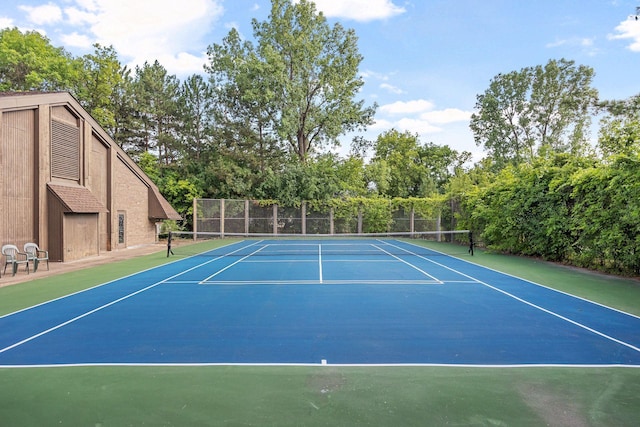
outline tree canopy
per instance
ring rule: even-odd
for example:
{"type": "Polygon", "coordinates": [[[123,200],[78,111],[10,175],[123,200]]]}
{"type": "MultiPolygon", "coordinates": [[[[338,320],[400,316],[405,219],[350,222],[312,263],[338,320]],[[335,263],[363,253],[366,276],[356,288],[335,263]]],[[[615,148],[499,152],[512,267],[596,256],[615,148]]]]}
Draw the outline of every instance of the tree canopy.
{"type": "Polygon", "coordinates": [[[476,111],[472,116],[470,126],[477,144],[483,146],[500,166],[532,161],[541,151],[566,152],[578,153],[583,150],[588,142],[588,129],[591,117],[590,108],[594,107],[598,92],[591,86],[595,71],[588,66],[576,66],[574,61],[562,60],[551,60],[544,66],[527,67],[520,70],[498,75],[491,80],[488,90],[477,96],[476,111]]]}
{"type": "Polygon", "coordinates": [[[81,61],[72,57],[64,48],[51,46],[50,40],[35,31],[30,31],[23,33],[16,28],[8,28],[0,31],[0,91],[57,91],[72,90],[80,77],[81,61]]]}
{"type": "Polygon", "coordinates": [[[470,124],[476,143],[484,149],[485,157],[471,165],[471,153],[425,140],[405,130],[389,129],[368,142],[362,134],[354,140],[350,155],[338,155],[331,151],[341,134],[370,124],[376,108],[356,99],[364,82],[357,72],[363,57],[358,53],[355,31],[329,24],[309,1],[273,0],[270,17],[264,22],[253,21],[254,41],[244,40],[233,28],[219,44],[211,44],[206,69],[181,81],[156,60],[131,69],[121,64],[113,47],[95,45],[93,53],[76,58],[35,31],[23,33],[16,29],[0,29],[0,91],[69,91],[143,168],[179,212],[190,218],[193,197],[270,199],[289,207],[305,201],[336,208],[336,215],[352,216],[359,206],[368,208],[367,230],[383,231],[392,222],[391,209],[400,207],[442,217],[442,226],[472,229],[480,244],[492,249],[629,274],[638,274],[640,245],[640,94],[621,100],[598,100],[593,84],[594,69],[563,59],[496,75],[478,99],[470,124]],[[601,119],[597,143],[590,146],[588,129],[593,118],[601,119]]]}
{"type": "Polygon", "coordinates": [[[249,42],[241,42],[237,31],[232,29],[221,45],[213,44],[208,51],[210,62],[207,68],[216,87],[220,86],[220,102],[226,102],[237,119],[253,124],[252,129],[258,134],[257,141],[264,134],[277,139],[281,148],[291,150],[301,161],[307,159],[308,155],[328,145],[335,145],[339,136],[347,132],[362,128],[371,123],[376,107],[364,107],[364,101],[353,101],[364,83],[357,70],[363,58],[358,52],[355,31],[345,29],[339,24],[329,25],[321,12],[317,12],[313,2],[305,0],[295,3],[285,0],[273,0],[270,18],[262,23],[254,19],[252,23],[256,46],[249,42]]]}

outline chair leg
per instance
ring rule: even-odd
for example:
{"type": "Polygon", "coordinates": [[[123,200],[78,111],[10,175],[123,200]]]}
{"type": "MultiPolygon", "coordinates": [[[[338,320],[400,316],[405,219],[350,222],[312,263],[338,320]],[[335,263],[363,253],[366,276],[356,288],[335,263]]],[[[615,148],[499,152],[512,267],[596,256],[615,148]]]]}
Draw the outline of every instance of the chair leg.
{"type": "Polygon", "coordinates": [[[39,265],[39,261],[36,257],[33,261],[34,265],[34,274],[37,270],[39,265]]]}
{"type": "Polygon", "coordinates": [[[18,266],[18,264],[17,263],[13,263],[12,266],[13,271],[13,275],[14,277],[17,272],[18,266]]]}

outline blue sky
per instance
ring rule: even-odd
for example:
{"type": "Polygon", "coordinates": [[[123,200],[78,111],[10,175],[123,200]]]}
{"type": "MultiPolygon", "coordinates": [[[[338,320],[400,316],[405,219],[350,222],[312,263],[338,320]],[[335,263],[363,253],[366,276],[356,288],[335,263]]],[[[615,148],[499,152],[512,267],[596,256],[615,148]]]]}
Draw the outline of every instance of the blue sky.
{"type": "MultiPolygon", "coordinates": [[[[485,0],[316,0],[316,5],[332,23],[337,22],[357,32],[360,52],[364,57],[360,70],[366,82],[360,96],[367,105],[377,102],[376,124],[360,135],[370,139],[391,128],[418,133],[423,143],[431,142],[473,152],[475,160],[483,156],[482,149],[476,146],[468,126],[477,96],[485,91],[494,76],[530,66],[544,65],[551,59],[565,58],[594,68],[596,75],[594,84],[602,99],[623,99],[640,93],[640,20],[628,19],[640,4],[640,0],[545,0],[527,1],[485,0]]],[[[91,52],[93,43],[112,45],[120,55],[122,63],[133,66],[158,59],[169,71],[181,78],[202,71],[207,45],[218,43],[235,26],[246,39],[252,36],[251,19],[266,20],[270,11],[270,0],[4,0],[0,15],[0,28],[15,26],[22,30],[36,30],[46,35],[55,46],[63,46],[76,56],[91,52]]],[[[344,138],[342,153],[348,152],[349,135],[344,138]]]]}

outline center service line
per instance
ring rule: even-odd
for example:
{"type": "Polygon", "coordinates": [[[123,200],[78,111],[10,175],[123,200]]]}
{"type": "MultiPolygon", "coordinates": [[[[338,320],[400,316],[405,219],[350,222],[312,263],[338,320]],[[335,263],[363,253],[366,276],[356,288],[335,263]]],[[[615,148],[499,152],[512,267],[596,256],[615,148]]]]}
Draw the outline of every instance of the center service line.
{"type": "Polygon", "coordinates": [[[319,281],[321,285],[323,282],[323,278],[322,261],[322,243],[318,244],[319,264],[319,281]]]}

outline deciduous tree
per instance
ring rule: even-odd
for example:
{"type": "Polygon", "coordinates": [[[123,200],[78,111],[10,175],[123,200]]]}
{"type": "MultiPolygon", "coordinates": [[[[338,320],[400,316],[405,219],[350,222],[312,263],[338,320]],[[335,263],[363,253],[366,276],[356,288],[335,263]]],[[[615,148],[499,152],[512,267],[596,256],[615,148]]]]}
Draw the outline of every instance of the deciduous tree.
{"type": "Polygon", "coordinates": [[[488,89],[484,93],[477,96],[476,111],[472,116],[470,125],[477,145],[482,145],[496,161],[497,167],[503,167],[507,164],[517,164],[524,161],[529,163],[539,152],[569,152],[580,155],[587,143],[590,120],[590,108],[594,106],[598,92],[591,86],[595,70],[586,66],[576,66],[574,62],[563,59],[549,61],[545,66],[528,67],[521,70],[499,75],[493,78],[488,89]]]}
{"type": "Polygon", "coordinates": [[[212,45],[208,50],[210,61],[209,70],[214,80],[227,82],[240,90],[235,93],[238,101],[255,107],[254,116],[260,118],[260,130],[275,134],[302,162],[313,152],[320,152],[325,145],[337,144],[337,138],[344,133],[364,127],[371,123],[375,107],[364,107],[364,101],[354,101],[364,82],[357,72],[362,59],[357,47],[357,38],[353,30],[346,30],[339,24],[329,25],[322,13],[317,12],[313,3],[305,0],[295,3],[285,0],[272,0],[272,9],[268,20],[263,22],[253,21],[253,29],[256,46],[248,42],[241,43],[233,30],[221,45],[212,45]]]}
{"type": "Polygon", "coordinates": [[[52,46],[48,38],[35,31],[22,32],[16,28],[0,29],[0,91],[56,91],[71,90],[79,79],[81,68],[81,62],[71,56],[65,49],[52,46]]]}

